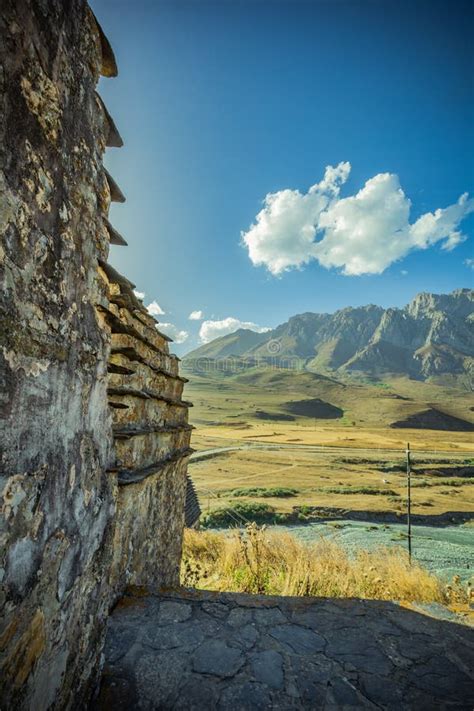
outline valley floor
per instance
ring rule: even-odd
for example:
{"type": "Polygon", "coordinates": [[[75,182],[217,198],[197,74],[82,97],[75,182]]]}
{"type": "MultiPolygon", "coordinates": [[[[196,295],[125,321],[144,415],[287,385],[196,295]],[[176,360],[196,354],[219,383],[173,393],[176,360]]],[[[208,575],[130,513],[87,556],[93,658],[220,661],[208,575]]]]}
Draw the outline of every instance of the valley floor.
{"type": "MultiPolygon", "coordinates": [[[[406,511],[406,485],[405,454],[403,449],[383,450],[327,447],[319,449],[296,443],[268,441],[258,443],[226,440],[216,447],[218,440],[216,436],[206,438],[200,432],[198,442],[207,444],[209,448],[198,451],[192,460],[189,470],[198,492],[203,512],[208,513],[218,508],[235,506],[236,502],[264,504],[273,508],[277,513],[288,514],[296,508],[327,507],[369,512],[392,512],[402,517],[406,511]]],[[[472,515],[474,511],[474,468],[469,451],[452,453],[431,452],[416,449],[413,444],[412,511],[414,515],[429,517],[452,511],[472,515]]]]}

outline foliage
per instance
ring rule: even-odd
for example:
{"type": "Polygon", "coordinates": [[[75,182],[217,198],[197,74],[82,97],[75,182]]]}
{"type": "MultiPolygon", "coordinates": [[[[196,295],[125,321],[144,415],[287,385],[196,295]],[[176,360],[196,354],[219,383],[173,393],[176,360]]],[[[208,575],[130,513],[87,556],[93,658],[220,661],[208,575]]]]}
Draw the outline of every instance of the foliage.
{"type": "Polygon", "coordinates": [[[358,494],[375,495],[392,496],[397,496],[396,492],[390,489],[384,489],[377,487],[366,486],[364,487],[340,486],[336,486],[332,487],[320,487],[314,490],[321,493],[330,494],[341,494],[345,495],[358,494]]]}
{"type": "Polygon", "coordinates": [[[416,478],[412,478],[411,485],[414,488],[420,488],[440,486],[446,486],[459,487],[467,485],[474,485],[474,477],[454,477],[452,478],[438,478],[431,480],[423,479],[417,480],[416,478]]]}
{"type": "Polygon", "coordinates": [[[252,488],[238,488],[231,491],[230,494],[233,497],[259,497],[268,498],[275,497],[282,498],[294,496],[298,494],[298,489],[293,488],[281,487],[265,488],[267,487],[256,487],[252,488]]]}
{"type": "Polygon", "coordinates": [[[260,524],[267,522],[273,522],[275,519],[275,509],[268,504],[262,503],[239,502],[225,507],[217,508],[201,517],[201,525],[205,528],[218,528],[232,526],[237,526],[252,522],[260,524]]]}

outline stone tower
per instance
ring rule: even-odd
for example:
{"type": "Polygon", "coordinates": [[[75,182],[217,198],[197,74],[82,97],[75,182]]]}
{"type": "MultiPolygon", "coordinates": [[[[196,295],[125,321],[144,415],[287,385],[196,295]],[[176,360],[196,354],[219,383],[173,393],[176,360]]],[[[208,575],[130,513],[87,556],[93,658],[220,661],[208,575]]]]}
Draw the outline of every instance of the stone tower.
{"type": "Polygon", "coordinates": [[[168,340],[133,292],[133,285],[107,263],[109,244],[126,244],[108,220],[109,202],[125,198],[101,162],[106,147],[122,145],[119,132],[95,88],[100,75],[111,77],[117,74],[114,56],[108,41],[85,0],[3,0],[0,11],[0,81],[2,104],[0,115],[0,352],[1,406],[0,423],[1,561],[0,694],[2,709],[82,709],[94,690],[108,612],[127,585],[174,586],[178,583],[190,434],[177,358],[169,353],[168,340]]]}

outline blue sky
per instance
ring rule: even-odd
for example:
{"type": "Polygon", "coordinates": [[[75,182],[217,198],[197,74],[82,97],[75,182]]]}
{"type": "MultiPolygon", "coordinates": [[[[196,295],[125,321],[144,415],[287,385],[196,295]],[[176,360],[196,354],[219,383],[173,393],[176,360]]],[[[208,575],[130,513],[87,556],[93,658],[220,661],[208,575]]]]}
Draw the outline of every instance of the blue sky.
{"type": "MultiPolygon", "coordinates": [[[[443,292],[473,284],[474,272],[465,262],[473,257],[474,216],[465,205],[412,226],[420,216],[455,204],[464,192],[474,193],[473,144],[473,19],[471,2],[346,1],[223,0],[216,2],[93,0],[92,6],[115,51],[120,73],[116,79],[102,79],[98,88],[126,143],[122,149],[108,149],[105,162],[127,197],[126,204],[111,206],[111,221],[130,243],[127,248],[111,247],[110,261],[146,294],[145,303],[156,301],[165,313],[157,318],[189,336],[173,349],[180,354],[198,345],[203,321],[189,320],[190,311],[203,311],[204,321],[236,320],[272,327],[303,311],[333,311],[344,306],[365,304],[404,305],[419,291],[443,292]],[[325,167],[350,163],[336,186],[321,187],[325,167]],[[278,193],[277,201],[257,219],[267,193],[278,193]],[[370,181],[366,195],[349,201],[370,181]],[[447,251],[443,224],[453,238],[447,251]],[[469,237],[462,243],[458,232],[469,237]]],[[[225,326],[207,327],[207,337],[220,333],[225,326]]]]}

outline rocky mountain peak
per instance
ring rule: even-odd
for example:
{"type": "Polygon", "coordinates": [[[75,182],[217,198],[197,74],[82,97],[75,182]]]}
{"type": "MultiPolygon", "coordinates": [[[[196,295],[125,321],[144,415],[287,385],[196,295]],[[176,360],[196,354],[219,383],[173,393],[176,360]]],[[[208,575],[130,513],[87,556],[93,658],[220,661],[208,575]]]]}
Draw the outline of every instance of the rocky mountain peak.
{"type": "Polygon", "coordinates": [[[470,289],[459,289],[449,294],[418,293],[405,308],[384,308],[373,305],[343,308],[332,314],[306,312],[294,316],[271,331],[261,334],[242,330],[222,337],[190,353],[187,358],[203,357],[219,358],[230,354],[244,356],[266,356],[275,353],[274,343],[270,349],[269,342],[278,341],[278,357],[297,357],[306,361],[306,367],[312,371],[347,370],[373,374],[388,372],[424,378],[443,373],[458,374],[474,371],[474,291],[470,289]]]}

